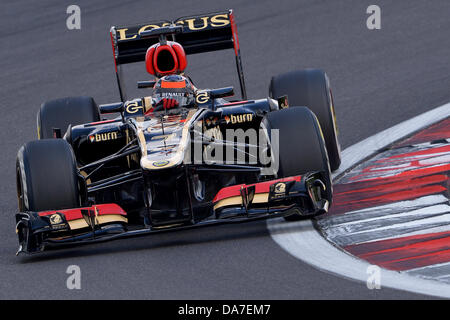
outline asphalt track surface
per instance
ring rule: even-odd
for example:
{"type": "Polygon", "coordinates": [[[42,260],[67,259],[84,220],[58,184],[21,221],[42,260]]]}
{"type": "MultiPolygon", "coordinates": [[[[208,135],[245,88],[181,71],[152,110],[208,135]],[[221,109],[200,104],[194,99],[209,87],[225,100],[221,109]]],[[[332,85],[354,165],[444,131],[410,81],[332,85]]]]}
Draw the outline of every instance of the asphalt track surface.
{"type": "MultiPolygon", "coordinates": [[[[420,1],[376,1],[382,10],[382,30],[370,32],[366,27],[366,8],[373,2],[360,0],[322,1],[313,0],[283,1],[241,1],[215,2],[203,0],[195,1],[71,1],[2,1],[0,5],[0,101],[1,105],[0,202],[0,298],[56,299],[67,298],[85,299],[122,298],[162,299],[415,299],[428,297],[390,289],[368,290],[366,285],[319,271],[287,254],[269,236],[265,222],[207,228],[47,252],[38,256],[14,256],[17,247],[13,216],[16,210],[15,181],[14,167],[17,150],[25,142],[36,138],[36,113],[42,101],[63,96],[92,95],[100,104],[119,100],[108,33],[110,26],[214,11],[231,8],[235,10],[249,97],[266,97],[269,80],[272,75],[298,68],[319,67],[327,71],[332,81],[342,147],[346,147],[395,124],[450,101],[450,2],[446,0],[420,1]],[[69,31],[66,27],[66,7],[77,3],[81,8],[81,30],[69,31]],[[81,290],[67,290],[66,285],[66,267],[74,264],[81,267],[81,290]]],[[[219,87],[237,83],[232,51],[189,57],[188,71],[199,87],[219,87]]],[[[146,79],[143,64],[129,68],[136,73],[130,80],[146,79]]],[[[133,90],[130,96],[143,94],[133,90]]]]}

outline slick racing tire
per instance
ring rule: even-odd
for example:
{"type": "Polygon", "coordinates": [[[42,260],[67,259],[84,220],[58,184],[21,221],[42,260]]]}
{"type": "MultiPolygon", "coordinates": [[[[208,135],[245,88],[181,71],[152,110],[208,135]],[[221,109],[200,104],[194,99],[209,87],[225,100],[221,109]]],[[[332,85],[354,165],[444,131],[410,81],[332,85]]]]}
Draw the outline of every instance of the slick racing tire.
{"type": "Polygon", "coordinates": [[[42,104],[37,114],[37,130],[39,139],[46,139],[53,138],[53,128],[59,128],[63,136],[69,125],[76,125],[99,121],[100,117],[99,111],[97,105],[92,97],[69,97],[48,101],[42,104]]]}
{"type": "Polygon", "coordinates": [[[338,169],[341,163],[340,148],[337,136],[337,128],[333,98],[331,91],[328,77],[324,71],[315,69],[307,69],[282,74],[272,78],[269,89],[270,96],[275,99],[287,95],[289,104],[293,106],[305,106],[312,110],[317,117],[319,121],[326,143],[331,170],[334,171],[338,169]]]}
{"type": "Polygon", "coordinates": [[[18,153],[16,164],[16,172],[17,192],[20,212],[25,211],[36,211],[55,210],[80,207],[80,203],[78,179],[77,171],[74,154],[70,145],[64,139],[45,139],[43,140],[31,141],[21,147],[18,153]]]}
{"type": "MultiPolygon", "coordinates": [[[[292,107],[285,109],[268,113],[262,121],[262,128],[266,129],[272,146],[273,154],[275,154],[275,162],[277,158],[279,162],[278,171],[278,178],[300,175],[313,171],[319,171],[324,173],[324,178],[327,190],[332,190],[330,169],[327,151],[321,130],[317,118],[311,110],[305,107],[292,107]],[[275,138],[272,129],[278,129],[278,157],[276,155],[275,138]]],[[[302,218],[298,213],[285,217],[286,220],[291,221],[298,220],[302,218]]],[[[328,200],[331,206],[332,199],[330,191],[328,200]]]]}

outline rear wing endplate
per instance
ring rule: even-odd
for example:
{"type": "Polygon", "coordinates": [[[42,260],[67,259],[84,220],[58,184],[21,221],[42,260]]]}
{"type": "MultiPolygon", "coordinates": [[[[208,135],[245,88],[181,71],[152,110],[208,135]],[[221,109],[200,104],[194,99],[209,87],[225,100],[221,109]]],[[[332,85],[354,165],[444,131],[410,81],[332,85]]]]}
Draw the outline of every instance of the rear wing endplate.
{"type": "Polygon", "coordinates": [[[112,26],[110,32],[116,73],[121,99],[125,101],[124,89],[121,83],[120,72],[120,66],[123,64],[145,61],[146,52],[149,47],[159,41],[158,37],[149,37],[145,36],[145,31],[168,26],[182,26],[181,32],[174,34],[170,34],[171,39],[181,44],[187,54],[193,54],[228,49],[234,49],[237,69],[241,90],[242,99],[247,99],[237,32],[232,9],[227,11],[180,18],[173,21],[165,20],[158,21],[129,26],[118,27],[112,26]]]}

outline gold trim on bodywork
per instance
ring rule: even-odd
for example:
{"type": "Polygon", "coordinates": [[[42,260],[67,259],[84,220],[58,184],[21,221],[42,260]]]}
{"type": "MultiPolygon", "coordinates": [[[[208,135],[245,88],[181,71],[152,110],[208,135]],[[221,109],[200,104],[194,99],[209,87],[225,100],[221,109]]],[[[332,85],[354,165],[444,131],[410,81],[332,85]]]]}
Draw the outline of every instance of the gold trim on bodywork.
{"type": "MultiPolygon", "coordinates": [[[[214,210],[216,210],[222,207],[231,206],[241,206],[243,205],[241,196],[234,196],[232,197],[226,198],[219,201],[214,205],[214,210]]],[[[259,203],[257,204],[264,203],[268,203],[269,193],[260,193],[255,195],[252,202],[253,203],[259,203]]]]}
{"type": "MultiPolygon", "coordinates": [[[[96,216],[96,225],[99,225],[108,223],[117,222],[128,223],[128,219],[125,217],[121,215],[109,214],[111,215],[100,215],[96,216]]],[[[86,228],[90,227],[86,221],[85,219],[78,219],[76,220],[68,221],[69,226],[71,230],[74,230],[86,228]]]]}
{"type": "Polygon", "coordinates": [[[101,215],[97,217],[97,222],[98,224],[102,224],[114,222],[119,222],[128,223],[128,219],[125,217],[121,215],[101,215]]]}
{"type": "Polygon", "coordinates": [[[75,230],[79,229],[88,228],[89,226],[85,220],[83,219],[78,219],[76,220],[68,221],[68,222],[70,229],[71,230],[75,230]]]}
{"type": "Polygon", "coordinates": [[[144,97],[144,114],[146,114],[152,107],[152,98],[150,97],[144,97]]]}
{"type": "MultiPolygon", "coordinates": [[[[80,174],[84,177],[86,177],[88,174],[84,171],[80,171],[80,174]]],[[[86,185],[92,184],[91,183],[91,181],[89,177],[86,181],[85,179],[86,183],[86,185]]]]}
{"type": "MultiPolygon", "coordinates": [[[[190,110],[185,120],[186,121],[182,130],[182,136],[177,150],[173,156],[169,158],[162,158],[158,160],[149,160],[147,157],[147,143],[144,135],[144,131],[152,128],[146,128],[144,129],[140,127],[137,128],[137,133],[140,143],[141,147],[142,155],[140,163],[142,168],[152,170],[164,169],[179,165],[184,158],[184,152],[188,144],[189,138],[189,130],[190,126],[194,120],[193,116],[195,115],[198,110],[195,110],[190,110]],[[161,162],[164,161],[169,161],[165,166],[159,166],[153,164],[161,162]]],[[[143,122],[139,120],[135,119],[139,122],[143,122]]]]}

